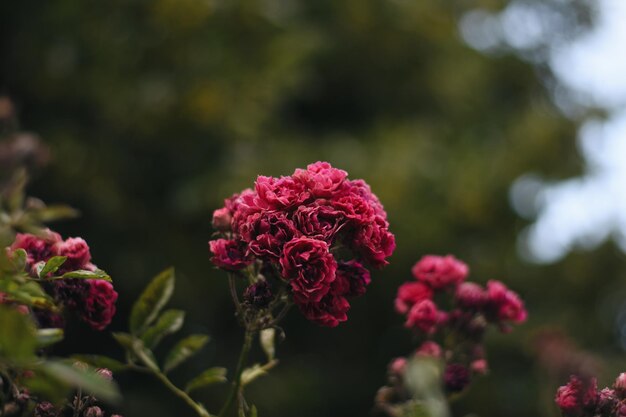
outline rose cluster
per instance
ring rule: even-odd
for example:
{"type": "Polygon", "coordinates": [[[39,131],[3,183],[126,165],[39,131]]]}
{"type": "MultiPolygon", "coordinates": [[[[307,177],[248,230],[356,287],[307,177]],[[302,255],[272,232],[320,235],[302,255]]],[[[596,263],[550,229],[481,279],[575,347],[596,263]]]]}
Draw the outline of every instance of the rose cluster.
{"type": "Polygon", "coordinates": [[[569,381],[566,385],[559,387],[556,394],[555,401],[561,412],[564,417],[626,417],[626,373],[621,373],[617,378],[611,388],[607,387],[601,390],[598,390],[596,377],[581,377],[574,375],[571,376],[569,381]]]}
{"type": "MultiPolygon", "coordinates": [[[[526,321],[527,313],[523,303],[517,294],[498,281],[489,281],[485,288],[475,283],[465,281],[469,271],[468,265],[450,255],[442,256],[426,255],[412,267],[413,281],[402,284],[399,288],[395,301],[395,308],[397,312],[406,316],[405,326],[424,336],[427,340],[415,351],[416,355],[440,358],[445,361],[444,381],[447,392],[460,392],[470,383],[472,375],[486,374],[488,368],[483,345],[484,334],[490,324],[497,326],[502,331],[509,331],[511,324],[518,324],[526,321]],[[443,339],[449,344],[442,346],[435,341],[438,335],[449,335],[443,339]]],[[[404,359],[400,357],[400,362],[396,362],[395,369],[400,369],[404,359]]]]}
{"type": "MultiPolygon", "coordinates": [[[[209,242],[213,264],[228,271],[253,270],[256,277],[261,276],[272,287],[285,287],[290,297],[307,319],[323,325],[332,327],[347,319],[346,314],[350,306],[347,297],[363,295],[370,280],[370,275],[363,263],[376,267],[385,266],[395,247],[394,235],[390,232],[386,213],[378,199],[363,180],[349,180],[345,171],[334,168],[327,162],[316,162],[303,169],[296,169],[291,176],[276,177],[258,176],[253,190],[247,189],[225,201],[225,207],[214,211],[213,226],[222,233],[222,237],[209,242]]],[[[267,284],[261,289],[267,293],[267,284]]],[[[248,292],[257,292],[255,287],[248,292]]]]}
{"type": "MultiPolygon", "coordinates": [[[[96,330],[103,330],[111,321],[115,313],[115,305],[118,295],[110,282],[100,279],[87,279],[69,278],[65,279],[43,281],[43,287],[59,304],[74,312],[84,321],[96,330]]],[[[77,270],[94,271],[98,268],[91,262],[90,248],[82,238],[70,238],[63,240],[59,234],[48,229],[42,236],[18,233],[14,242],[9,249],[10,254],[21,248],[26,252],[26,269],[32,277],[37,278],[39,269],[51,258],[55,256],[62,256],[67,258],[54,274],[58,276],[77,270]]],[[[63,326],[62,316],[46,311],[35,309],[34,312],[42,327],[58,327],[63,326]]]]}

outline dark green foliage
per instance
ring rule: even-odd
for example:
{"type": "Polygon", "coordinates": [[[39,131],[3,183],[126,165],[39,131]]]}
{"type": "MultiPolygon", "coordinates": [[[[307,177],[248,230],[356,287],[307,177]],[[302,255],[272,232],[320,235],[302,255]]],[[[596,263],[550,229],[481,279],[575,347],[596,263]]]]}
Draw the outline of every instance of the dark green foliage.
{"type": "MultiPolygon", "coordinates": [[[[546,377],[531,348],[535,328],[548,324],[567,329],[587,349],[599,351],[608,359],[607,376],[613,376],[623,365],[616,322],[626,291],[624,256],[609,244],[593,253],[575,253],[556,266],[535,266],[520,261],[515,250],[518,233],[527,223],[510,209],[508,191],[513,180],[529,171],[555,181],[578,173],[582,165],[574,147],[578,121],[563,117],[549,99],[546,68],[533,66],[506,51],[486,57],[462,44],[456,23],[465,11],[477,8],[497,11],[507,4],[500,0],[453,1],[425,0],[215,1],[175,0],[91,2],[68,0],[44,3],[26,0],[0,2],[0,88],[16,100],[23,127],[41,134],[53,155],[49,167],[35,175],[34,194],[50,202],[68,202],[84,211],[82,218],[62,226],[64,234],[86,236],[121,294],[114,329],[126,328],[132,302],[145,286],[145,277],[170,264],[178,266],[178,291],[171,304],[187,312],[185,319],[192,333],[210,333],[215,341],[195,369],[177,368],[175,376],[189,381],[216,356],[234,364],[241,337],[222,273],[211,269],[205,245],[211,234],[210,214],[229,195],[247,186],[258,174],[279,175],[321,158],[369,182],[385,206],[399,246],[385,273],[375,273],[366,298],[352,306],[349,323],[336,330],[317,329],[292,314],[283,325],[289,337],[281,346],[282,363],[272,378],[251,386],[247,397],[272,416],[335,417],[368,415],[390,358],[408,353],[411,343],[391,305],[396,287],[408,277],[411,265],[424,253],[453,253],[474,266],[471,276],[480,282],[499,278],[526,298],[531,321],[512,337],[489,339],[491,374],[473,388],[452,413],[512,417],[553,415],[552,397],[559,382],[546,377]]],[[[128,397],[128,415],[168,416],[180,412],[180,407],[131,375],[123,388],[128,397]]],[[[584,2],[566,2],[564,15],[573,32],[582,29],[569,16],[584,13],[584,2]]],[[[100,347],[83,339],[73,341],[74,351],[92,351],[100,347]]],[[[197,391],[206,404],[219,404],[221,396],[197,391]]],[[[156,349],[172,348],[165,338],[156,349]]]]}

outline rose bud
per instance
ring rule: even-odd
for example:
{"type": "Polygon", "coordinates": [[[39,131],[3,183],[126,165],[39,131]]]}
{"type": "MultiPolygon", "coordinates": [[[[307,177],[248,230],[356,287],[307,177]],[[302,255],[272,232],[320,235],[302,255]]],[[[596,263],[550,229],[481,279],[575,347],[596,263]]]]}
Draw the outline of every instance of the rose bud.
{"type": "Polygon", "coordinates": [[[621,373],[617,378],[615,381],[614,386],[615,392],[619,398],[623,399],[626,395],[626,373],[621,373]]]}
{"type": "Polygon", "coordinates": [[[97,406],[94,406],[87,408],[85,412],[84,413],[84,417],[101,417],[105,416],[101,408],[97,406]]]}
{"type": "Polygon", "coordinates": [[[215,229],[223,232],[231,230],[231,224],[232,216],[229,209],[225,207],[224,208],[218,209],[214,211],[212,219],[212,224],[215,229]]]}

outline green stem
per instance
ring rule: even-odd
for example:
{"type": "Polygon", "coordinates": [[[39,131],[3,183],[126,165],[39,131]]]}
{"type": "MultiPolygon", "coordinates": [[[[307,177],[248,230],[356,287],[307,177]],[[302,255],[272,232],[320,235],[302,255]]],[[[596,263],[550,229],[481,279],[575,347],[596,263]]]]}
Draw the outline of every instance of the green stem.
{"type": "Polygon", "coordinates": [[[188,405],[201,417],[216,417],[211,414],[201,405],[197,403],[184,391],[180,389],[170,381],[168,377],[160,371],[133,364],[129,364],[128,369],[143,373],[150,374],[156,377],[167,388],[178,397],[184,401],[188,405]]]}
{"type": "Polygon", "coordinates": [[[224,417],[229,410],[231,409],[234,399],[238,397],[241,386],[241,377],[244,367],[245,367],[252,342],[254,333],[247,328],[244,337],[244,341],[237,365],[232,386],[228,396],[217,417],[224,417]]]}
{"type": "Polygon", "coordinates": [[[194,401],[187,393],[180,389],[171,382],[167,376],[160,372],[153,372],[154,375],[173,393],[188,404],[200,417],[213,417],[204,407],[194,401]]]}
{"type": "Polygon", "coordinates": [[[229,274],[229,288],[233,302],[236,308],[237,317],[244,326],[247,326],[243,310],[237,294],[236,279],[233,274],[229,274]]]}

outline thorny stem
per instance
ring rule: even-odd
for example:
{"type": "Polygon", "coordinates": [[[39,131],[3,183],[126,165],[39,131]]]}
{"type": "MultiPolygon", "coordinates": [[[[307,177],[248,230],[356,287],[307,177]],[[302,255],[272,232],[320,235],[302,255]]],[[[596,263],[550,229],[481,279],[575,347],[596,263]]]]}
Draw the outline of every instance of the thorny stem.
{"type": "Polygon", "coordinates": [[[244,341],[237,365],[232,386],[227,398],[219,413],[218,417],[222,417],[226,415],[232,406],[234,399],[239,397],[241,386],[241,376],[246,363],[253,339],[254,333],[247,328],[244,337],[244,341]]]}

